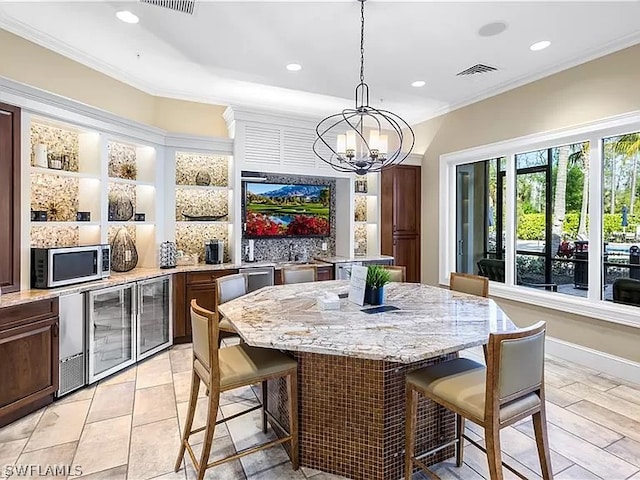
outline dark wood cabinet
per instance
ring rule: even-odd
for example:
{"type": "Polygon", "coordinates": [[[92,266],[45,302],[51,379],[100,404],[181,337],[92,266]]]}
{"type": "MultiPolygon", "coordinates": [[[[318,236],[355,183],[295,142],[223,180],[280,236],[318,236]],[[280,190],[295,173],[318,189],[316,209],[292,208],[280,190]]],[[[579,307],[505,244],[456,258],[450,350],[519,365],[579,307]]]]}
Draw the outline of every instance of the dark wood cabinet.
{"type": "Polygon", "coordinates": [[[0,310],[0,374],[3,383],[0,389],[0,428],[13,421],[52,402],[54,394],[58,389],[59,339],[58,299],[39,301],[13,307],[7,307],[0,310]]]}
{"type": "Polygon", "coordinates": [[[214,270],[198,272],[178,273],[174,275],[173,284],[174,293],[173,298],[173,331],[174,343],[187,343],[192,341],[192,335],[190,317],[190,304],[192,299],[196,299],[197,303],[204,308],[215,312],[217,307],[216,292],[216,279],[223,276],[238,273],[238,270],[214,270]]]}
{"type": "Polygon", "coordinates": [[[4,293],[18,291],[20,286],[20,160],[20,108],[0,103],[0,243],[0,290],[4,293]]]}
{"type": "Polygon", "coordinates": [[[421,208],[421,170],[419,166],[400,165],[382,172],[381,177],[381,254],[394,256],[395,265],[406,266],[407,282],[420,282],[420,230],[421,208]]]}

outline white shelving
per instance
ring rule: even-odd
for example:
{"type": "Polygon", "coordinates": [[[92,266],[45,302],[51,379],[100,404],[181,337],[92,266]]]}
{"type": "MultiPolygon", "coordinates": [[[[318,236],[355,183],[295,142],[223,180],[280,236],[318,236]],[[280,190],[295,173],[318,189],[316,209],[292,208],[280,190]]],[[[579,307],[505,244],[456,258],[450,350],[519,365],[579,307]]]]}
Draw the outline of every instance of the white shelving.
{"type": "Polygon", "coordinates": [[[380,251],[379,231],[380,211],[379,184],[380,174],[366,174],[366,192],[354,192],[354,204],[353,208],[354,222],[354,244],[353,255],[378,255],[380,251]]]}

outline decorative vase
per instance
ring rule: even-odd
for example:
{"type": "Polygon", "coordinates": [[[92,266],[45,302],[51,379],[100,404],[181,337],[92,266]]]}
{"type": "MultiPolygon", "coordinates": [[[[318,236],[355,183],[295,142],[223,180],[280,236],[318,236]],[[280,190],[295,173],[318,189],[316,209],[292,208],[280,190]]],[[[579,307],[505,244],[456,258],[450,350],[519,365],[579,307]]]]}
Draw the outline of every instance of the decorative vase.
{"type": "Polygon", "coordinates": [[[366,286],[365,291],[365,302],[371,305],[382,305],[384,297],[384,286],[378,287],[366,286]]]}
{"type": "Polygon", "coordinates": [[[195,182],[196,180],[196,185],[202,186],[206,186],[210,185],[211,181],[211,179],[210,175],[207,171],[203,170],[201,170],[197,172],[195,182]]]}
{"type": "Polygon", "coordinates": [[[134,241],[133,240],[126,227],[121,227],[117,232],[111,243],[111,269],[116,272],[126,272],[131,270],[136,267],[138,260],[138,256],[134,241]]]}
{"type": "Polygon", "coordinates": [[[134,210],[133,203],[130,198],[129,195],[121,191],[109,193],[108,204],[108,221],[128,221],[134,216],[134,210]]]}

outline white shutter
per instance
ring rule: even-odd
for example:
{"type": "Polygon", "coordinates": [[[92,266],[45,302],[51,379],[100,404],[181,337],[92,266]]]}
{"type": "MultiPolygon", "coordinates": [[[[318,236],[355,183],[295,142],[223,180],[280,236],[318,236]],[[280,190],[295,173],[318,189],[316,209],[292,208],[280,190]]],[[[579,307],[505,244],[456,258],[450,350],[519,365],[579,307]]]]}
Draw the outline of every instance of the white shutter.
{"type": "Polygon", "coordinates": [[[283,130],[283,159],[282,166],[294,167],[313,168],[315,165],[315,155],[312,148],[315,138],[315,133],[312,131],[305,131],[289,129],[283,130]]]}
{"type": "Polygon", "coordinates": [[[247,166],[255,165],[264,166],[279,166],[281,158],[281,130],[278,128],[268,128],[247,125],[245,128],[245,162],[247,166]]]}

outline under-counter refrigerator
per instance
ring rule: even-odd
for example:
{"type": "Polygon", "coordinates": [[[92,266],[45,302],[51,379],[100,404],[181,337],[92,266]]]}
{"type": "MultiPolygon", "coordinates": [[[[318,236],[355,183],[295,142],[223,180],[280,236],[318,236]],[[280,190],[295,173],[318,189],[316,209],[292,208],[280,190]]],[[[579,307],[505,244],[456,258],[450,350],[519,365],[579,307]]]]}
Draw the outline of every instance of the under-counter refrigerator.
{"type": "Polygon", "coordinates": [[[129,366],[171,345],[172,339],[171,304],[171,281],[168,276],[87,292],[87,347],[88,383],[90,384],[129,366]]]}

